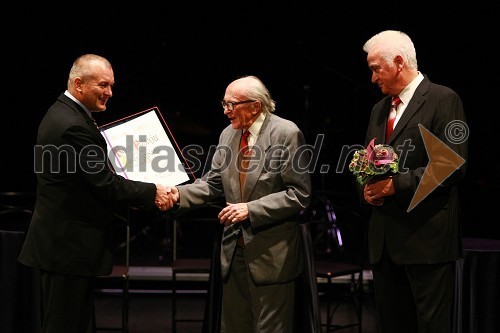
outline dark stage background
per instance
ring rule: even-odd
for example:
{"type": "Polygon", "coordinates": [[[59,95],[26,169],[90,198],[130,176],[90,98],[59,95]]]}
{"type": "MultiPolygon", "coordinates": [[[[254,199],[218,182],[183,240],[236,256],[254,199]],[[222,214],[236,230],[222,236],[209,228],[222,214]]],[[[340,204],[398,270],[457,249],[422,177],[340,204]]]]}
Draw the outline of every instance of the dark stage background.
{"type": "Polygon", "coordinates": [[[3,13],[1,23],[3,76],[1,126],[2,130],[1,191],[36,191],[33,169],[33,149],[38,125],[46,110],[65,89],[68,72],[75,58],[84,53],[98,53],[108,58],[114,66],[116,86],[106,112],[95,116],[100,124],[155,106],[159,107],[181,147],[196,143],[206,148],[217,143],[219,133],[228,123],[219,102],[228,83],[239,76],[250,74],[258,75],[267,85],[277,103],[276,114],[295,121],[306,135],[308,143],[313,145],[319,134],[324,134],[318,165],[330,164],[329,172],[321,175],[318,167],[313,174],[314,191],[318,193],[328,192],[343,205],[352,205],[354,180],[347,170],[335,172],[342,145],[362,144],[372,105],[384,96],[371,81],[362,44],[373,34],[388,28],[406,31],[415,42],[420,70],[433,81],[453,88],[462,98],[470,127],[468,175],[463,187],[464,233],[470,237],[500,238],[497,216],[499,175],[498,158],[498,62],[500,35],[498,24],[499,4],[484,6],[476,2],[470,7],[437,8],[421,2],[403,5],[390,1],[359,5],[309,1],[279,4],[255,2],[218,4],[149,5],[145,2],[130,8],[123,5],[107,8],[98,3],[86,4],[86,10],[58,8],[63,14],[50,14],[52,9],[40,5],[14,4],[18,9],[3,13]]]}

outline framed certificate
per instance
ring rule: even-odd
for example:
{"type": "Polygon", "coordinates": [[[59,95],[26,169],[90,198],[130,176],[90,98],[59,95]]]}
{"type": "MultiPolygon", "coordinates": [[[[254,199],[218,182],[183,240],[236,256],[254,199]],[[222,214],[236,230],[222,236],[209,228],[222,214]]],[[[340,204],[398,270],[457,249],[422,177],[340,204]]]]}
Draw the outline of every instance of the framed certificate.
{"type": "Polygon", "coordinates": [[[154,107],[98,127],[107,142],[109,162],[117,174],[121,175],[127,179],[173,186],[195,180],[195,176],[189,167],[173,135],[158,108],[154,107]]]}

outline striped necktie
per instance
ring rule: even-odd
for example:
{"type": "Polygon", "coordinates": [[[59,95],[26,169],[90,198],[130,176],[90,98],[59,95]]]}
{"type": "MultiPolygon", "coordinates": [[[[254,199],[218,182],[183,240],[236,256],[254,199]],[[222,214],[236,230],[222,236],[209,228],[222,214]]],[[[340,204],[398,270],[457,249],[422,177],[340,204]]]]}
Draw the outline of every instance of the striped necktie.
{"type": "Polygon", "coordinates": [[[401,99],[397,96],[393,97],[391,103],[391,107],[388,119],[386,130],[386,142],[388,141],[393,131],[394,127],[394,123],[396,118],[398,105],[401,103],[401,99]]]}
{"type": "Polygon", "coordinates": [[[248,147],[248,137],[250,134],[249,130],[246,130],[243,134],[240,143],[240,153],[239,157],[240,165],[239,164],[240,170],[240,175],[239,173],[240,179],[240,184],[241,194],[243,198],[243,191],[245,183],[246,175],[249,161],[248,159],[248,155],[250,151],[248,147]]]}
{"type": "Polygon", "coordinates": [[[98,126],[96,121],[94,117],[93,116],[92,114],[90,117],[91,120],[98,129],[98,126]]]}

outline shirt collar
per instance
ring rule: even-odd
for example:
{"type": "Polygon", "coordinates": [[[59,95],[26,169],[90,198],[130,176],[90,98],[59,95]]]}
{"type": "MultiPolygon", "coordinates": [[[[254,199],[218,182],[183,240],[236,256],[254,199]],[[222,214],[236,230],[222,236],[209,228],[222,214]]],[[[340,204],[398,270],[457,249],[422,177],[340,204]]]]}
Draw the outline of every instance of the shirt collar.
{"type": "Polygon", "coordinates": [[[248,130],[249,132],[250,130],[250,136],[254,138],[256,138],[258,135],[265,119],[266,117],[265,113],[263,112],[260,113],[260,114],[252,124],[248,130]]]}
{"type": "Polygon", "coordinates": [[[403,89],[399,95],[398,95],[401,100],[405,106],[408,105],[409,102],[418,86],[422,81],[424,78],[423,74],[420,72],[418,72],[418,75],[403,89]]]}
{"type": "Polygon", "coordinates": [[[74,101],[83,108],[86,113],[87,113],[91,120],[93,117],[90,111],[76,98],[67,90],[64,93],[65,95],[74,101]]]}

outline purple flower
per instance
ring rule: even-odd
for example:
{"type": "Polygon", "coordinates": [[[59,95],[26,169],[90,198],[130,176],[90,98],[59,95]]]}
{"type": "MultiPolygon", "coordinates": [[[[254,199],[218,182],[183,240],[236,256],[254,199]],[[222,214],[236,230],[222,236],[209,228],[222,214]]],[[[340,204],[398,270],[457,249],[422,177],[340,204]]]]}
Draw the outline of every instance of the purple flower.
{"type": "Polygon", "coordinates": [[[365,184],[372,176],[394,174],[398,172],[398,156],[391,146],[381,144],[375,145],[375,138],[373,138],[367,146],[366,149],[359,150],[355,152],[349,165],[349,169],[356,177],[357,181],[361,184],[365,184]]]}

